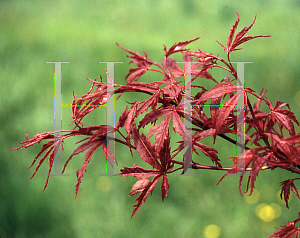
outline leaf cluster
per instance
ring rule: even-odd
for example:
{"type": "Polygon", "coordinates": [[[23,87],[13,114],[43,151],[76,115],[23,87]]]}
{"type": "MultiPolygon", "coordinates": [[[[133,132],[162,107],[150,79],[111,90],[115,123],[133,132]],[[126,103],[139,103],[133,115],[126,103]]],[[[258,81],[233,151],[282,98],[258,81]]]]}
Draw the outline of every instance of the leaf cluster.
{"type": "MultiPolygon", "coordinates": [[[[76,198],[83,175],[94,152],[101,146],[106,160],[117,162],[108,143],[109,138],[108,133],[116,133],[115,141],[127,146],[133,156],[132,149],[136,150],[142,160],[148,164],[150,168],[144,168],[137,164],[121,169],[117,176],[127,177],[132,176],[138,178],[128,196],[139,194],[131,216],[135,215],[160,180],[161,184],[162,201],[168,194],[169,187],[168,174],[181,170],[183,175],[189,168],[196,169],[222,170],[227,172],[221,178],[218,183],[227,175],[240,172],[239,188],[241,193],[241,184],[247,170],[252,175],[248,177],[247,188],[252,193],[256,179],[261,170],[281,168],[300,175],[300,133],[295,133],[294,123],[299,124],[288,104],[277,100],[273,105],[265,96],[266,91],[262,90],[258,95],[250,88],[244,88],[235,70],[230,61],[230,53],[241,49],[236,48],[251,39],[269,37],[264,35],[252,36],[244,36],[254,24],[256,17],[250,26],[244,28],[235,35],[239,22],[239,14],[229,34],[226,47],[220,43],[227,55],[227,60],[202,51],[192,51],[184,48],[199,38],[177,43],[168,48],[164,46],[164,56],[161,64],[149,59],[146,52],[140,53],[131,51],[118,44],[119,47],[129,54],[130,63],[136,65],[127,72],[125,85],[114,84],[114,94],[119,94],[118,99],[125,93],[136,93],[148,95],[147,100],[141,101],[129,102],[119,119],[115,128],[104,125],[98,125],[90,127],[84,127],[82,121],[84,117],[97,108],[86,106],[90,104],[97,105],[104,105],[113,94],[108,93],[108,84],[89,79],[92,83],[90,90],[78,100],[74,93],[73,107],[71,116],[75,125],[74,130],[61,130],[64,134],[60,141],[55,142],[54,137],[55,131],[38,134],[24,142],[16,149],[26,148],[45,140],[49,139],[34,160],[30,168],[45,150],[45,155],[40,160],[31,178],[35,175],[40,166],[49,155],[49,174],[50,174],[56,152],[65,139],[71,136],[85,135],[87,137],[77,143],[83,142],[72,154],[64,165],[63,172],[73,156],[86,151],[84,163],[77,171],[76,198]],[[231,157],[233,163],[231,167],[223,167],[216,148],[211,147],[200,142],[207,137],[213,137],[214,141],[220,137],[243,148],[243,153],[236,157],[231,157]],[[208,72],[213,68],[222,68],[233,76],[220,79],[216,79],[208,72]],[[153,71],[161,76],[161,80],[145,83],[140,80],[143,75],[149,71],[153,71]],[[171,148],[171,141],[170,132],[171,128],[183,138],[178,143],[177,148],[171,148]],[[176,53],[181,54],[185,63],[182,69],[172,56],[176,53]],[[211,80],[215,85],[211,89],[201,86],[201,80],[211,80]],[[212,165],[206,165],[201,162],[199,151],[212,161],[212,165]],[[230,135],[247,138],[244,145],[231,139],[230,135]],[[180,77],[187,81],[186,75],[191,75],[190,84],[181,85],[180,77]],[[236,110],[238,100],[243,100],[244,104],[242,111],[236,110]],[[189,86],[200,91],[195,95],[189,95],[189,86]],[[266,104],[269,110],[265,112],[260,109],[262,102],[266,104]],[[147,125],[152,125],[146,136],[143,131],[147,125]],[[209,114],[204,112],[204,105],[210,105],[209,114]],[[245,134],[240,132],[244,122],[246,126],[245,134]],[[255,97],[255,103],[251,105],[249,96],[255,97]],[[192,128],[187,127],[186,121],[192,124],[192,128]],[[144,116],[141,120],[137,119],[140,114],[144,116]],[[184,152],[182,157],[177,156],[180,152],[184,152]],[[243,159],[243,166],[237,162],[243,159]],[[154,144],[149,140],[154,137],[154,144]]],[[[283,196],[288,208],[290,189],[299,197],[294,181],[300,178],[286,180],[281,183],[283,196]]],[[[294,226],[299,218],[272,235],[295,234],[299,237],[299,229],[294,226]]],[[[113,81],[107,73],[108,81],[113,81]]],[[[48,175],[44,189],[48,183],[48,175]]]]}

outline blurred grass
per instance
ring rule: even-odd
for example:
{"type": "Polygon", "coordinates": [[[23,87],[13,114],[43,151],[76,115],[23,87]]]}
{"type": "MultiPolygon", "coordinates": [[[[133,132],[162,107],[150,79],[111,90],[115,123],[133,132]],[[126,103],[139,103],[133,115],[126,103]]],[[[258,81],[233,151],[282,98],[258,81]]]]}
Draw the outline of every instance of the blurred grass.
{"type": "MultiPolygon", "coordinates": [[[[115,67],[116,82],[122,85],[129,68],[126,53],[116,46],[116,42],[133,51],[146,51],[150,59],[160,62],[163,56],[163,44],[169,47],[176,42],[202,37],[188,47],[195,51],[197,47],[206,52],[226,56],[216,40],[224,44],[238,12],[241,18],[238,30],[250,25],[257,13],[257,21],[247,35],[272,35],[269,39],[256,39],[243,45],[244,49],[232,54],[231,61],[253,61],[252,65],[246,65],[245,72],[246,87],[253,88],[258,94],[262,88],[268,89],[267,96],[274,104],[276,100],[288,102],[295,115],[299,115],[299,70],[298,63],[300,35],[297,30],[299,23],[299,2],[295,0],[275,1],[194,1],[165,0],[143,1],[129,0],[125,1],[104,1],[0,1],[0,48],[1,92],[0,122],[1,128],[0,139],[2,150],[0,164],[1,171],[0,192],[1,200],[0,237],[204,237],[204,229],[212,223],[220,228],[221,237],[268,237],[282,224],[297,218],[299,201],[293,194],[289,211],[277,198],[280,181],[295,176],[279,169],[261,172],[255,186],[260,193],[260,200],[255,204],[248,204],[238,193],[238,176],[227,177],[216,187],[217,180],[225,173],[218,171],[195,171],[202,176],[190,177],[169,176],[170,188],[168,198],[162,204],[159,184],[134,218],[130,217],[136,197],[126,197],[136,179],[109,177],[111,188],[102,189],[99,174],[105,172],[102,152],[96,152],[82,181],[78,197],[74,201],[76,178],[75,172],[83,163],[83,155],[75,156],[70,163],[67,172],[72,176],[64,177],[51,177],[47,189],[42,192],[48,168],[46,163],[30,182],[29,178],[35,169],[26,170],[43,145],[37,145],[27,150],[15,151],[10,149],[25,139],[25,133],[32,137],[38,133],[53,130],[53,65],[44,63],[48,61],[72,61],[62,66],[63,104],[70,104],[72,100],[72,89],[78,97],[87,92],[91,85],[87,78],[95,79],[100,73],[105,80],[104,66],[97,61],[123,61],[115,67]],[[255,214],[256,206],[262,203],[278,203],[282,208],[282,215],[269,223],[261,221],[255,214]]],[[[119,166],[116,170],[134,163],[142,164],[137,155],[132,159],[126,147],[116,144],[116,154],[119,166]]],[[[140,97],[136,94],[127,94],[116,101],[116,118],[120,116],[126,105],[125,101],[135,101],[140,97]]],[[[236,153],[224,141],[218,140],[219,157],[222,161],[236,153]]],[[[71,138],[66,142],[63,157],[65,161],[75,148],[74,144],[77,140],[71,138]]],[[[103,116],[99,110],[92,113],[87,123],[100,123],[103,116]]],[[[63,127],[68,129],[70,108],[63,108],[63,127]]],[[[141,80],[161,80],[160,76],[146,74],[141,80]]],[[[215,72],[217,80],[227,76],[220,72],[215,72]]],[[[210,160],[202,159],[209,164],[210,160]]]]}

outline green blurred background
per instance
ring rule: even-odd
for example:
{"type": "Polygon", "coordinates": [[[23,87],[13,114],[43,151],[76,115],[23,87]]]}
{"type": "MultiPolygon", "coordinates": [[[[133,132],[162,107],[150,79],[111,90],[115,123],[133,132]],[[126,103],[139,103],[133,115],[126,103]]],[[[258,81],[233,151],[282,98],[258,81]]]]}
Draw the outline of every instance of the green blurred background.
{"type": "MultiPolygon", "coordinates": [[[[299,201],[293,193],[289,210],[278,198],[279,182],[296,176],[285,171],[262,171],[257,180],[253,197],[241,197],[238,190],[238,176],[227,177],[216,187],[217,182],[224,172],[218,171],[195,171],[202,176],[184,177],[169,175],[169,197],[162,204],[161,199],[160,182],[134,217],[130,218],[136,197],[127,197],[136,178],[102,177],[97,175],[105,172],[105,164],[102,152],[96,152],[82,181],[78,196],[75,200],[76,171],[83,163],[84,155],[74,156],[65,173],[72,175],[64,177],[51,177],[47,189],[42,191],[48,168],[46,160],[33,179],[28,181],[35,168],[27,169],[41,148],[42,144],[18,151],[10,150],[26,139],[25,134],[32,138],[35,134],[53,130],[53,64],[46,64],[45,61],[72,61],[62,67],[62,86],[63,104],[70,104],[72,100],[72,89],[78,97],[87,92],[92,84],[85,78],[98,79],[100,73],[105,80],[105,64],[98,64],[98,61],[123,61],[115,67],[116,82],[122,85],[129,68],[126,53],[116,46],[116,42],[128,49],[147,52],[150,59],[160,62],[163,57],[163,44],[169,47],[176,42],[190,40],[197,37],[202,37],[188,47],[195,51],[198,47],[203,51],[226,57],[225,53],[216,41],[226,44],[227,37],[238,12],[241,20],[238,30],[250,25],[257,13],[257,20],[248,35],[271,35],[271,38],[255,39],[244,44],[241,51],[232,53],[231,61],[253,61],[253,64],[247,64],[245,70],[246,87],[250,87],[259,93],[262,88],[268,89],[267,97],[274,103],[278,100],[288,103],[296,116],[300,116],[299,51],[300,4],[298,0],[230,1],[163,0],[57,1],[2,1],[0,3],[1,98],[0,117],[1,132],[0,189],[0,237],[202,237],[268,237],[282,224],[297,218],[299,210],[299,201]]],[[[134,163],[147,167],[137,156],[131,157],[127,147],[116,144],[116,157],[119,164],[116,170],[134,163]]],[[[219,139],[216,145],[219,150],[219,158],[229,166],[228,157],[235,155],[235,147],[219,139]]],[[[105,108],[99,108],[84,121],[85,126],[105,123],[105,108]]],[[[116,101],[116,119],[120,116],[126,105],[125,101],[134,101],[140,99],[138,94],[129,94],[116,101]]],[[[63,155],[64,162],[76,147],[76,137],[66,140],[63,155]]],[[[63,107],[63,128],[69,128],[71,108],[63,107]]],[[[149,73],[140,79],[147,81],[162,80],[161,75],[149,73]]],[[[211,165],[210,161],[202,155],[197,161],[211,165]]],[[[214,76],[219,80],[227,75],[216,71],[214,76]]]]}

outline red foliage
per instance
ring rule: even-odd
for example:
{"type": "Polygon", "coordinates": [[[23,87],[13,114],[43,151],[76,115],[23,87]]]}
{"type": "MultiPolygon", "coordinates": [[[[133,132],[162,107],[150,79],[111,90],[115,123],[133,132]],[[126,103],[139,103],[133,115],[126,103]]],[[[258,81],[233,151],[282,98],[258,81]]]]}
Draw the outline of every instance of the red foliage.
{"type": "MultiPolygon", "coordinates": [[[[300,227],[296,227],[295,225],[299,220],[300,222],[300,218],[297,218],[299,219],[297,219],[290,223],[291,222],[287,222],[287,225],[282,225],[282,228],[276,228],[280,230],[276,232],[268,238],[277,238],[275,237],[282,238],[292,238],[294,237],[299,238],[300,234],[300,227]]],[[[300,217],[300,213],[299,212],[299,217],[300,217]]]]}
{"type": "MultiPolygon", "coordinates": [[[[134,216],[160,179],[162,180],[161,189],[163,201],[170,187],[167,175],[181,169],[184,174],[191,162],[193,169],[207,169],[228,171],[221,178],[218,183],[227,175],[244,169],[240,177],[239,189],[242,195],[241,185],[245,172],[250,171],[252,176],[248,177],[247,189],[252,193],[256,179],[261,170],[281,168],[300,174],[300,133],[296,134],[293,123],[299,123],[287,103],[276,101],[275,106],[265,97],[266,91],[261,91],[258,96],[251,88],[244,89],[237,77],[237,73],[230,61],[230,52],[238,50],[237,46],[255,38],[268,36],[244,36],[254,24],[256,17],[250,26],[244,28],[234,36],[239,22],[239,14],[233,26],[227,39],[227,48],[218,42],[227,54],[227,61],[217,56],[200,51],[191,51],[183,48],[200,38],[175,44],[168,49],[164,46],[164,57],[161,65],[149,59],[146,53],[142,55],[137,52],[133,52],[117,44],[122,49],[129,53],[130,63],[134,63],[136,67],[130,69],[126,77],[127,81],[125,86],[114,83],[114,93],[119,94],[118,98],[124,93],[132,92],[141,93],[149,96],[147,100],[140,102],[136,101],[128,105],[120,117],[115,128],[110,128],[107,132],[107,125],[84,127],[81,121],[88,114],[97,108],[84,105],[91,104],[105,104],[111,95],[107,95],[107,83],[99,82],[88,79],[93,83],[89,91],[79,99],[74,95],[72,117],[75,128],[71,130],[61,130],[64,134],[61,141],[54,143],[54,131],[38,134],[24,142],[16,149],[26,148],[44,140],[51,139],[43,147],[32,163],[31,167],[42,153],[47,150],[34,171],[31,179],[49,154],[49,174],[50,174],[57,149],[69,136],[86,135],[84,142],[74,151],[65,164],[63,172],[72,157],[87,150],[84,162],[81,168],[77,170],[76,198],[83,175],[94,152],[101,146],[106,159],[110,158],[117,164],[109,147],[106,142],[108,133],[116,132],[119,137],[114,140],[128,146],[130,153],[134,149],[138,152],[141,159],[152,167],[152,169],[143,168],[136,164],[131,167],[125,167],[116,175],[125,177],[132,176],[139,179],[133,186],[128,196],[138,195],[132,216],[134,216]],[[237,157],[232,157],[234,164],[230,167],[222,167],[221,162],[217,155],[217,150],[200,142],[204,137],[213,136],[214,140],[218,137],[222,137],[230,143],[237,143],[225,134],[237,134],[237,117],[235,107],[240,96],[244,97],[245,110],[244,121],[246,125],[245,138],[244,168],[237,167],[237,157]],[[185,63],[191,62],[192,88],[202,90],[195,95],[192,95],[189,101],[185,101],[185,86],[181,86],[176,79],[186,75],[186,69],[180,68],[176,61],[170,56],[175,53],[181,53],[185,63]],[[192,153],[198,154],[197,148],[216,165],[210,166],[193,161],[191,153],[186,152],[187,160],[178,160],[177,155],[184,149],[186,141],[190,143],[192,153]],[[213,78],[208,71],[215,67],[221,68],[232,74],[233,78],[227,77],[219,81],[213,78]],[[153,71],[162,74],[162,80],[149,83],[138,82],[147,71],[153,71]],[[171,152],[169,131],[171,122],[174,131],[182,137],[178,147],[171,152]],[[198,78],[204,78],[212,81],[216,84],[210,90],[198,85],[198,78]],[[191,112],[187,119],[194,125],[190,132],[183,121],[187,112],[191,112]],[[205,103],[210,104],[210,115],[206,115],[201,106],[205,103]],[[146,136],[140,131],[149,123],[153,125],[146,136]],[[262,102],[268,106],[270,112],[264,112],[259,109],[262,102]],[[146,113],[136,126],[137,116],[146,113]],[[256,97],[256,101],[252,106],[249,97],[256,97]],[[191,111],[187,108],[186,103],[190,103],[194,106],[191,111]],[[150,139],[155,133],[155,144],[150,143],[150,139]],[[283,136],[283,129],[289,133],[289,137],[283,136]],[[120,130],[125,127],[126,136],[122,134],[120,130]],[[279,127],[280,131],[275,130],[275,124],[279,127]],[[251,142],[253,148],[246,147],[251,142]],[[290,110],[282,109],[285,105],[290,110]],[[249,133],[251,129],[255,129],[253,133],[249,133]],[[220,103],[225,106],[219,108],[220,103]]],[[[291,237],[296,234],[299,238],[299,228],[294,226],[300,219],[300,217],[280,230],[274,233],[272,237],[291,237]]],[[[282,193],[287,207],[291,189],[300,198],[294,181],[300,178],[296,178],[283,181],[282,193]]],[[[47,176],[45,190],[50,175],[47,176]]]]}

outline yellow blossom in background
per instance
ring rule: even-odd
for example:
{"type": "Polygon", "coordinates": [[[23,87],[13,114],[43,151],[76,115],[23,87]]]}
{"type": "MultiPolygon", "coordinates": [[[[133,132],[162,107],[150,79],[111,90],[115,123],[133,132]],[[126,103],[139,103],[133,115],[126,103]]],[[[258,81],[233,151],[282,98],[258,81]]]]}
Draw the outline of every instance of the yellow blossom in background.
{"type": "Polygon", "coordinates": [[[220,228],[216,225],[212,224],[207,226],[204,228],[204,237],[207,238],[216,238],[220,237],[221,231],[220,233],[220,228]]]}

